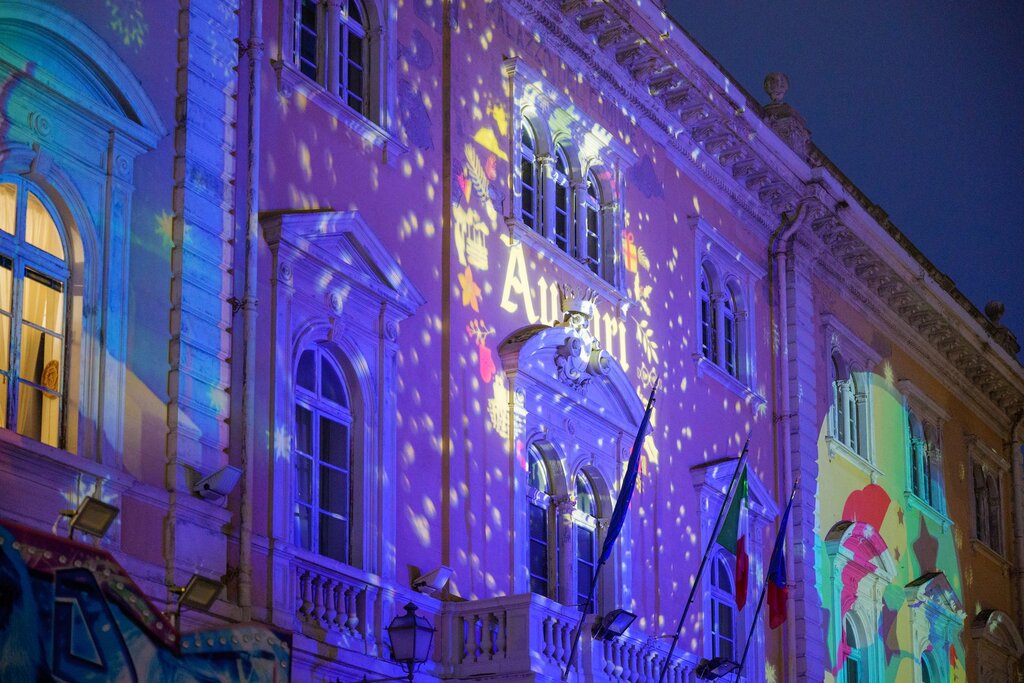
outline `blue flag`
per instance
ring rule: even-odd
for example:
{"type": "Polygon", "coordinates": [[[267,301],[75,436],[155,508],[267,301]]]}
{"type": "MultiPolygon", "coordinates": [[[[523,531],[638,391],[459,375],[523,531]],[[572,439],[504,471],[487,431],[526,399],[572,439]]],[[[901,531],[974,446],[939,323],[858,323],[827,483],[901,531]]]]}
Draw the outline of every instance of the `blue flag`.
{"type": "Polygon", "coordinates": [[[768,589],[769,625],[771,629],[775,629],[787,620],[787,606],[788,588],[785,558],[785,534],[789,516],[793,502],[793,497],[791,496],[782,518],[774,547],[768,572],[768,589]]]}
{"type": "Polygon", "coordinates": [[[624,523],[627,513],[630,500],[634,490],[639,469],[639,461],[644,439],[647,433],[651,416],[655,402],[655,394],[658,384],[657,379],[651,392],[644,416],[639,427],[632,449],[618,497],[615,504],[599,559],[598,564],[602,564],[610,557],[612,549],[624,523]]]}

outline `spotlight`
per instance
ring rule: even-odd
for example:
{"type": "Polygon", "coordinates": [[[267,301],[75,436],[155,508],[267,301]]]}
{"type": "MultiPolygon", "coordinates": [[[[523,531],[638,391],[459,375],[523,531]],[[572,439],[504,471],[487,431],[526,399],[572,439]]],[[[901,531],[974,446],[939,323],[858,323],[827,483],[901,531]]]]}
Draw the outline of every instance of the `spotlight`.
{"type": "Polygon", "coordinates": [[[739,669],[739,664],[727,658],[719,656],[710,660],[706,659],[702,659],[695,670],[696,676],[701,679],[711,681],[719,679],[732,673],[739,669]]]}
{"type": "Polygon", "coordinates": [[[594,627],[594,638],[600,640],[611,640],[622,635],[629,627],[636,618],[637,615],[623,609],[616,609],[603,617],[594,627]]]}
{"type": "Polygon", "coordinates": [[[208,612],[215,602],[224,587],[220,582],[197,575],[192,576],[184,587],[172,586],[170,590],[178,595],[177,601],[174,613],[174,627],[180,630],[180,617],[182,606],[208,612]]]}
{"type": "MultiPolygon", "coordinates": [[[[119,508],[104,502],[92,496],[86,496],[75,511],[67,510],[61,511],[60,516],[69,518],[68,525],[68,537],[73,538],[74,531],[79,531],[101,539],[119,514],[119,508]]],[[[60,519],[54,525],[55,532],[60,519]]]]}
{"type": "Polygon", "coordinates": [[[198,480],[192,487],[193,493],[205,499],[219,499],[231,493],[241,477],[242,469],[228,465],[198,480]]]}

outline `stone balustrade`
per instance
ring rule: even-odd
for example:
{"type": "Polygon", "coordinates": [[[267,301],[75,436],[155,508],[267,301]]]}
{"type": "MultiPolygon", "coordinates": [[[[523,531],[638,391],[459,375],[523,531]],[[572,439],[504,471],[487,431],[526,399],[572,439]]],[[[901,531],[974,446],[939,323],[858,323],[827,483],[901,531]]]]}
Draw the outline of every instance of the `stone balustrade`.
{"type": "MultiPolygon", "coordinates": [[[[442,667],[456,680],[465,680],[490,678],[559,681],[571,651],[573,631],[579,620],[579,611],[534,594],[524,594],[484,600],[446,604],[440,627],[442,667]]],[[[667,651],[667,643],[623,637],[597,642],[590,635],[593,617],[587,617],[577,654],[572,681],[622,681],[632,683],[656,683],[667,651]]],[[[692,670],[695,662],[676,656],[664,683],[690,683],[694,680],[692,670]]]]}

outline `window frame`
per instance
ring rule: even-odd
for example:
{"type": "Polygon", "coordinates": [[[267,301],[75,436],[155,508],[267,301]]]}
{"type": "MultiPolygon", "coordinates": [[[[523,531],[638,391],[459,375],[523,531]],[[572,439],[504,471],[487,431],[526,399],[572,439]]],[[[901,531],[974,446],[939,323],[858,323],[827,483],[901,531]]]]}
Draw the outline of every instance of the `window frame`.
{"type": "MultiPolygon", "coordinates": [[[[69,264],[70,246],[62,218],[56,206],[39,186],[23,177],[11,174],[0,174],[0,184],[14,186],[14,234],[0,229],[0,260],[8,262],[11,283],[9,312],[0,312],[0,316],[9,320],[9,335],[7,347],[7,370],[0,369],[0,375],[7,378],[6,396],[2,397],[4,408],[1,427],[52,447],[67,449],[69,386],[69,361],[74,329],[70,286],[72,270],[69,264]],[[59,369],[55,378],[57,389],[46,386],[46,373],[53,360],[49,361],[42,370],[41,384],[23,377],[24,331],[26,327],[37,330],[41,340],[51,337],[57,339],[60,346],[59,369]],[[56,431],[52,440],[46,440],[41,432],[38,437],[23,433],[19,425],[22,418],[19,405],[22,400],[22,385],[40,393],[41,406],[47,406],[46,396],[56,399],[57,415],[56,431]],[[26,283],[29,279],[47,287],[48,282],[58,284],[60,296],[60,332],[25,318],[26,283]],[[63,254],[63,260],[28,241],[28,224],[29,196],[34,197],[53,223],[63,254]]],[[[44,419],[39,413],[40,430],[44,419]]]]}
{"type": "Polygon", "coordinates": [[[711,658],[722,656],[735,662],[738,652],[740,625],[742,615],[736,604],[735,597],[735,579],[730,563],[732,556],[720,546],[715,547],[711,560],[711,577],[709,581],[708,599],[709,605],[709,623],[708,627],[710,644],[709,653],[711,658]],[[727,655],[722,652],[721,642],[728,639],[721,633],[720,611],[724,608],[728,610],[732,636],[728,641],[732,651],[727,655]],[[727,585],[723,587],[715,581],[720,577],[724,571],[727,585]]]}
{"type": "Polygon", "coordinates": [[[973,492],[971,522],[972,542],[976,548],[982,548],[1001,563],[1005,564],[1008,549],[1006,539],[1007,527],[1006,518],[1004,482],[1010,469],[1010,464],[993,449],[989,447],[977,437],[968,433],[965,437],[968,455],[969,489],[973,492]]]}
{"type": "Polygon", "coordinates": [[[316,6],[316,76],[312,77],[302,69],[300,62],[301,47],[299,39],[302,29],[300,14],[304,0],[287,0],[282,9],[279,31],[279,47],[271,62],[277,77],[279,91],[284,98],[292,98],[297,94],[338,120],[382,152],[386,163],[394,164],[397,157],[409,150],[408,146],[399,140],[395,110],[397,99],[397,74],[389,66],[398,54],[397,33],[397,0],[357,0],[362,12],[364,32],[363,47],[363,106],[358,109],[352,107],[346,94],[339,92],[339,84],[345,85],[349,74],[338,74],[341,70],[339,45],[345,33],[341,30],[343,17],[347,15],[347,4],[356,0],[313,0],[316,6]]]}
{"type": "Polygon", "coordinates": [[[880,360],[880,356],[833,315],[827,312],[822,314],[822,335],[824,339],[826,378],[829,384],[828,429],[824,436],[830,460],[840,457],[866,473],[874,484],[883,473],[876,462],[873,414],[874,404],[873,394],[875,381],[872,370],[880,360]]]}
{"type": "Polygon", "coordinates": [[[766,271],[731,243],[725,235],[700,216],[690,217],[690,225],[694,232],[694,274],[693,285],[695,350],[692,355],[696,365],[698,377],[711,376],[738,396],[759,405],[766,405],[766,399],[754,389],[757,379],[756,320],[752,303],[755,284],[766,278],[766,271]],[[731,311],[726,312],[726,300],[731,301],[731,311]],[[728,314],[730,323],[727,331],[726,318],[728,314]],[[726,358],[727,351],[732,353],[726,358]]]}
{"type": "Polygon", "coordinates": [[[295,359],[294,419],[292,431],[293,439],[292,445],[296,470],[292,495],[296,516],[295,544],[308,551],[344,564],[352,564],[354,528],[361,521],[356,512],[354,501],[357,493],[355,468],[357,461],[353,425],[356,421],[353,415],[353,401],[359,401],[347,385],[344,372],[335,355],[335,350],[323,344],[314,344],[299,350],[295,359]],[[345,427],[347,469],[322,461],[322,421],[326,417],[345,427]],[[323,509],[322,481],[324,468],[342,473],[347,490],[344,497],[346,510],[341,513],[323,509]],[[325,515],[337,520],[345,525],[346,535],[342,542],[343,556],[336,556],[323,551],[320,526],[325,515]],[[325,363],[333,370],[345,395],[347,405],[338,404],[323,395],[323,368],[325,363]],[[306,353],[313,353],[316,390],[312,391],[298,383],[298,368],[306,353]],[[310,415],[310,454],[299,451],[298,409],[305,409],[310,415]],[[300,462],[302,458],[310,460],[310,500],[307,504],[300,499],[300,462]],[[300,507],[310,508],[310,542],[308,548],[300,539],[298,520],[300,507]]]}
{"type": "MultiPolygon", "coordinates": [[[[599,546],[601,518],[600,502],[595,484],[588,473],[580,469],[575,475],[573,481],[574,504],[571,512],[573,571],[574,577],[572,582],[570,595],[576,596],[572,602],[582,613],[587,596],[586,592],[581,591],[584,574],[586,569],[586,589],[589,591],[600,550],[599,546]],[[590,558],[582,558],[581,541],[585,534],[589,536],[591,547],[590,558]],[[581,483],[589,496],[592,508],[591,512],[585,511],[580,492],[581,483]]],[[[600,613],[600,589],[595,589],[592,603],[587,614],[600,613]]]]}
{"type": "Polygon", "coordinates": [[[505,218],[513,244],[521,241],[527,244],[622,311],[633,302],[628,295],[623,261],[620,254],[625,215],[622,204],[623,169],[637,162],[636,154],[597,123],[544,78],[542,74],[517,57],[505,60],[504,67],[513,104],[510,116],[509,145],[513,152],[510,156],[520,163],[509,163],[511,195],[505,218]],[[522,130],[525,122],[534,134],[538,190],[538,225],[529,227],[523,213],[522,130]],[[589,196],[587,189],[588,174],[593,174],[600,203],[595,218],[601,229],[600,262],[596,272],[586,257],[589,196]],[[554,206],[556,187],[565,187],[568,205],[566,235],[556,237],[554,206]],[[555,183],[555,155],[558,144],[564,149],[566,156],[565,185],[555,183]]]}

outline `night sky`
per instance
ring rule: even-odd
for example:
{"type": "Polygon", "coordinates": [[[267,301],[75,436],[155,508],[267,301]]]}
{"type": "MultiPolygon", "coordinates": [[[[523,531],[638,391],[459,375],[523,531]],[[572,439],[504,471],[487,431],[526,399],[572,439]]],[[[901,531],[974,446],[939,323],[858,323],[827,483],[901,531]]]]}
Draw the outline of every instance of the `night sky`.
{"type": "Polygon", "coordinates": [[[892,221],[982,311],[988,300],[1001,299],[1007,307],[1003,320],[1024,344],[1024,276],[1020,273],[1024,246],[1024,7],[1024,3],[878,2],[760,2],[668,0],[668,8],[677,21],[761,104],[768,102],[761,85],[767,71],[784,71],[791,79],[785,100],[804,114],[814,142],[871,199],[888,213],[892,221]]]}

